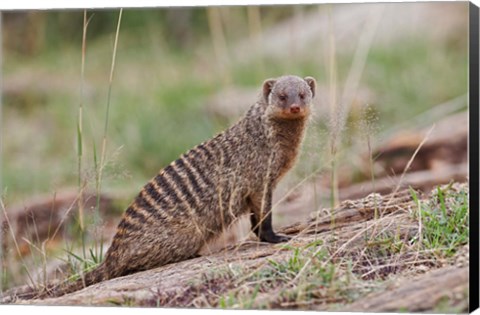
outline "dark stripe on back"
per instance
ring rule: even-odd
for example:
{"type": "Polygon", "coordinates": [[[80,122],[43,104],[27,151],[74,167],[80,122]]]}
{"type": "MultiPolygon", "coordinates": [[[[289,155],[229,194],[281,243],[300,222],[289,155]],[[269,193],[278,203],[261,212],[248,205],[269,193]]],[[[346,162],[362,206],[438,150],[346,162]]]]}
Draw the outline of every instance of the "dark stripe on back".
{"type": "Polygon", "coordinates": [[[165,213],[162,213],[162,210],[156,208],[154,204],[150,204],[149,200],[141,195],[140,194],[135,201],[138,207],[143,209],[156,219],[156,221],[165,222],[167,221],[167,216],[166,218],[165,213]]]}
{"type": "Polygon", "coordinates": [[[199,163],[202,159],[202,155],[196,150],[194,149],[190,151],[193,156],[187,156],[185,157],[193,169],[195,169],[196,173],[198,174],[199,178],[205,185],[210,187],[213,186],[212,180],[211,182],[209,178],[209,177],[204,174],[204,170],[205,168],[200,166],[199,163]]]}
{"type": "Polygon", "coordinates": [[[156,190],[155,185],[150,181],[145,187],[146,192],[153,198],[159,207],[167,209],[172,207],[180,202],[177,195],[173,189],[168,183],[163,176],[163,174],[159,174],[153,179],[158,186],[161,191],[156,190]]]}
{"type": "Polygon", "coordinates": [[[193,210],[196,207],[195,200],[192,194],[189,190],[183,179],[179,174],[178,171],[184,170],[185,168],[182,161],[180,159],[175,161],[175,165],[179,161],[181,161],[180,164],[183,166],[177,170],[173,166],[169,165],[166,169],[165,167],[165,173],[169,175],[176,185],[178,189],[180,189],[181,194],[185,197],[185,200],[193,210]]]}
{"type": "Polygon", "coordinates": [[[146,217],[141,212],[136,210],[132,207],[131,206],[127,208],[126,214],[127,216],[143,224],[146,223],[146,217]]]}
{"type": "Polygon", "coordinates": [[[123,229],[126,231],[137,231],[141,229],[141,225],[138,225],[132,224],[123,218],[118,227],[119,229],[123,229]]]}
{"type": "Polygon", "coordinates": [[[227,145],[228,146],[223,146],[223,148],[228,148],[228,153],[231,154],[232,154],[234,149],[237,147],[237,143],[236,143],[235,139],[230,138],[226,137],[224,140],[224,141],[227,145]]]}
{"type": "MultiPolygon", "coordinates": [[[[166,216],[168,221],[172,215],[175,216],[179,215],[182,216],[186,215],[185,211],[185,207],[182,206],[182,202],[172,187],[167,183],[162,170],[162,173],[158,174],[153,180],[158,185],[161,190],[160,193],[155,189],[155,185],[151,182],[150,182],[144,187],[144,191],[141,193],[148,194],[152,198],[155,203],[156,204],[148,209],[158,212],[157,208],[161,209],[162,214],[166,216]]],[[[143,198],[145,202],[147,202],[147,198],[143,198]]]]}
{"type": "MultiPolygon", "coordinates": [[[[214,158],[212,154],[205,146],[206,145],[201,144],[196,147],[200,150],[206,155],[207,159],[211,160],[215,159],[214,158]]],[[[209,144],[212,144],[212,142],[209,142],[209,144]]]]}
{"type": "Polygon", "coordinates": [[[222,153],[224,166],[231,166],[232,164],[231,157],[232,159],[232,152],[235,145],[233,141],[231,139],[227,138],[225,138],[224,141],[224,145],[219,148],[219,149],[222,153]]]}
{"type": "MultiPolygon", "coordinates": [[[[147,193],[160,207],[164,207],[166,208],[171,207],[171,204],[166,200],[164,196],[167,192],[161,187],[164,191],[161,192],[157,191],[157,190],[152,182],[149,182],[144,188],[145,193],[147,193]]],[[[159,176],[161,175],[157,175],[157,177],[159,176]]]]}
{"type": "Polygon", "coordinates": [[[144,187],[144,191],[149,195],[150,195],[155,202],[159,202],[160,198],[160,194],[159,193],[155,188],[153,184],[154,183],[148,182],[144,187]]]}
{"type": "Polygon", "coordinates": [[[232,152],[231,153],[232,150],[228,148],[219,141],[223,140],[221,138],[222,136],[225,143],[229,141],[224,134],[220,134],[211,141],[209,143],[210,147],[212,147],[216,153],[221,155],[220,162],[223,158],[223,165],[217,165],[216,167],[221,166],[219,167],[229,166],[232,152]]]}
{"type": "Polygon", "coordinates": [[[176,166],[179,168],[184,170],[190,183],[194,190],[194,193],[201,193],[202,191],[201,187],[200,187],[194,174],[193,173],[190,165],[185,165],[183,159],[178,159],[176,162],[176,166]]]}
{"type": "MultiPolygon", "coordinates": [[[[158,174],[154,179],[158,186],[161,187],[164,191],[164,193],[171,197],[173,202],[177,205],[181,203],[182,201],[173,187],[168,183],[163,175],[164,174],[158,174]]],[[[163,172],[169,174],[171,173],[173,169],[171,165],[169,165],[163,169],[163,172]]]]}

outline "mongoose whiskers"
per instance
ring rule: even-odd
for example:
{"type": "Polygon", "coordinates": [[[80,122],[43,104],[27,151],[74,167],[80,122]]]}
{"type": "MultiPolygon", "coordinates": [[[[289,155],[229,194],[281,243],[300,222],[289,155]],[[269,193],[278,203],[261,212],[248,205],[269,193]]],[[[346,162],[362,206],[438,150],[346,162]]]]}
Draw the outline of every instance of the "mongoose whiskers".
{"type": "Polygon", "coordinates": [[[249,214],[253,231],[261,241],[276,243],[287,241],[289,237],[275,233],[272,228],[272,192],[281,178],[293,165],[298,154],[311,108],[311,103],[315,93],[316,81],[311,77],[302,78],[290,75],[264,81],[260,98],[236,124],[213,138],[195,147],[164,168],[146,184],[125,212],[103,262],[94,270],[86,273],[83,278],[73,283],[48,288],[36,297],[59,296],[102,281],[192,258],[207,241],[218,235],[238,217],[249,214]]]}

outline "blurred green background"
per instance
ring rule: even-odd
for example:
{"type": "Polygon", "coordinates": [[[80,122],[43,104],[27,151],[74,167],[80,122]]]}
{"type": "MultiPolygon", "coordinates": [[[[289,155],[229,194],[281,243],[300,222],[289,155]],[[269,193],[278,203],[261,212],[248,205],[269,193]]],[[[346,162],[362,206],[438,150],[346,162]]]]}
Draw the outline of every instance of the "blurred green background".
{"type": "MultiPolygon", "coordinates": [[[[186,150],[219,132],[235,121],[248,106],[254,103],[263,80],[288,73],[316,78],[319,86],[315,112],[299,165],[291,175],[301,178],[327,163],[329,153],[328,140],[332,130],[332,102],[343,105],[346,122],[340,147],[345,148],[363,141],[360,121],[366,107],[374,110],[376,117],[375,134],[379,137],[395,127],[422,123],[413,119],[416,115],[467,93],[467,43],[468,3],[392,3],[388,4],[339,4],[332,5],[135,9],[124,9],[121,23],[111,93],[107,139],[106,164],[102,190],[132,197],[148,179],[186,150]]],[[[77,134],[79,106],[83,105],[83,158],[82,176],[90,188],[95,184],[94,147],[99,158],[105,124],[111,63],[119,10],[87,10],[88,20],[84,76],[81,75],[84,11],[2,12],[3,102],[1,132],[3,146],[2,193],[7,204],[22,201],[36,194],[49,193],[78,186],[78,159],[77,134]]],[[[349,163],[349,156],[340,154],[338,164],[349,163]]],[[[456,110],[466,109],[466,98],[456,110]]]]}

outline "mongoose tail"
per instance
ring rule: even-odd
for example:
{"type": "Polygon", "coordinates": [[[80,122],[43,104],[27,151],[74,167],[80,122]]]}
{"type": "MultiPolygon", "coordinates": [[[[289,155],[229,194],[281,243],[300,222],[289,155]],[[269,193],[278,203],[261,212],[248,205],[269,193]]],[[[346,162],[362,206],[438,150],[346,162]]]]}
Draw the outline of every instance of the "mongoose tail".
{"type": "Polygon", "coordinates": [[[38,298],[55,297],[61,296],[70,293],[77,291],[94,284],[108,279],[108,274],[106,271],[106,267],[104,262],[94,269],[85,273],[82,277],[78,279],[73,282],[59,284],[45,289],[38,298]]]}
{"type": "Polygon", "coordinates": [[[102,263],[101,265],[83,275],[80,279],[70,282],[65,281],[61,283],[49,283],[43,288],[27,286],[19,288],[14,288],[4,293],[4,297],[0,300],[0,304],[11,303],[19,299],[23,300],[38,299],[51,298],[60,296],[77,291],[93,284],[103,281],[107,279],[107,274],[105,271],[105,264],[102,263]]]}

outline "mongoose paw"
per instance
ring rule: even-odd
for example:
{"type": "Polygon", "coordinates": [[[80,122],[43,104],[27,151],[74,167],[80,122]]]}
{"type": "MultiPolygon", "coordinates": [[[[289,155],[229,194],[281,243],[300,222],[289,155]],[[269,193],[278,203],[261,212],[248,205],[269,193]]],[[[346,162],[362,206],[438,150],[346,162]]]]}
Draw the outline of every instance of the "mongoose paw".
{"type": "Polygon", "coordinates": [[[270,243],[280,243],[289,241],[291,238],[290,236],[278,234],[272,234],[265,237],[262,237],[261,240],[270,243]]]}

